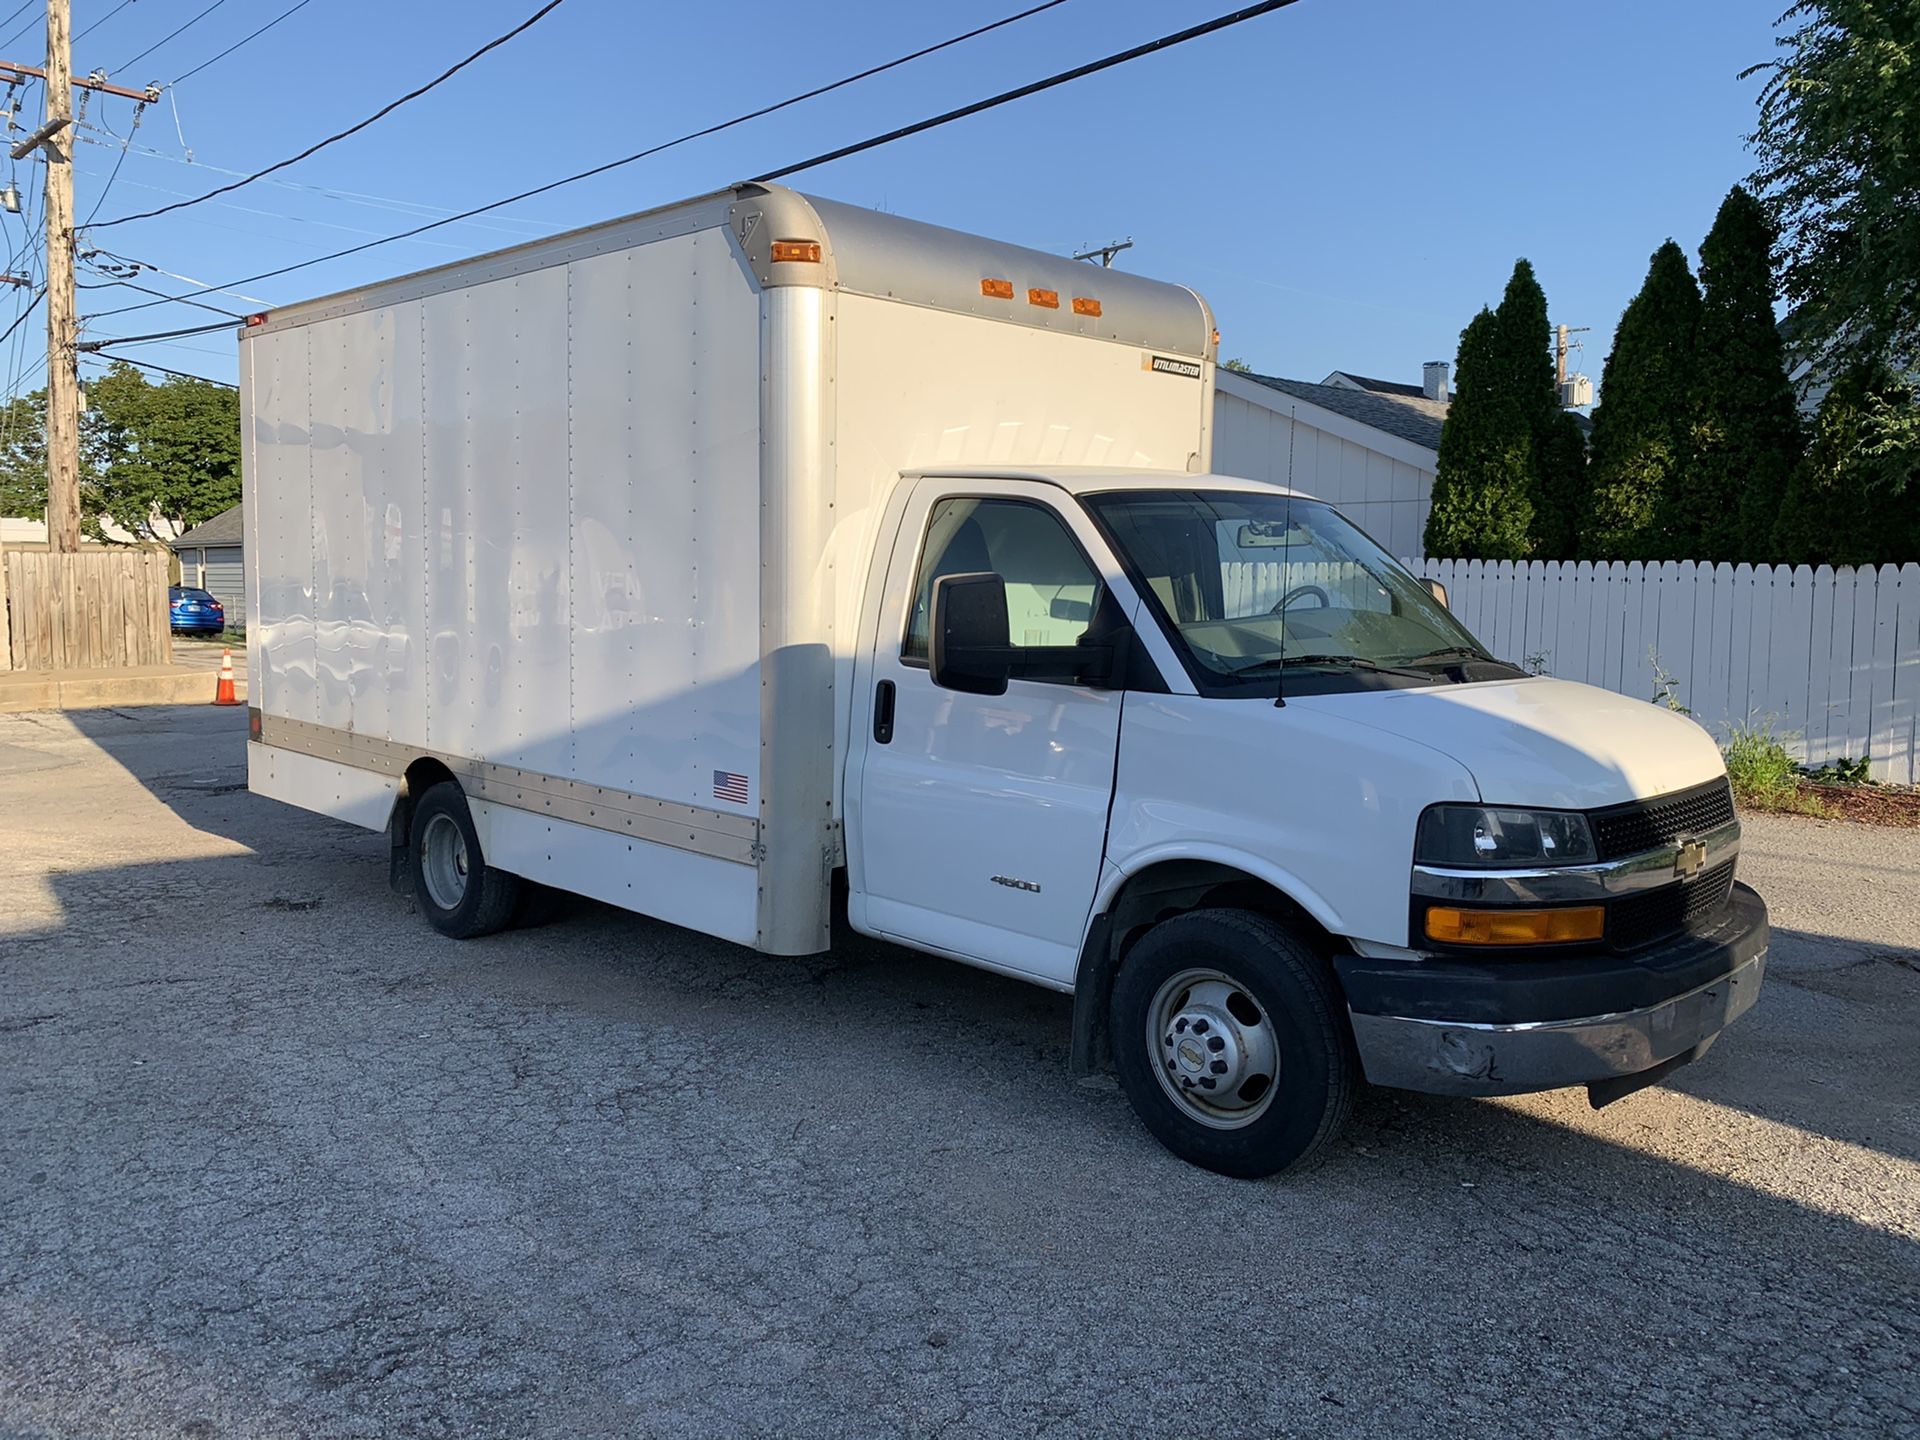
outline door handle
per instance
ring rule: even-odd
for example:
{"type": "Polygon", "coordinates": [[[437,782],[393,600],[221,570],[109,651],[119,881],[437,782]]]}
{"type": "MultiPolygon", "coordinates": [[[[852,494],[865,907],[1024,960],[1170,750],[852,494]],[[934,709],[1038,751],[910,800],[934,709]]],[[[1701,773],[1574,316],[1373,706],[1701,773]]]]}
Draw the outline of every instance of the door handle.
{"type": "Polygon", "coordinates": [[[876,743],[889,744],[893,738],[896,688],[892,680],[882,680],[877,684],[874,707],[873,737],[876,743]]]}

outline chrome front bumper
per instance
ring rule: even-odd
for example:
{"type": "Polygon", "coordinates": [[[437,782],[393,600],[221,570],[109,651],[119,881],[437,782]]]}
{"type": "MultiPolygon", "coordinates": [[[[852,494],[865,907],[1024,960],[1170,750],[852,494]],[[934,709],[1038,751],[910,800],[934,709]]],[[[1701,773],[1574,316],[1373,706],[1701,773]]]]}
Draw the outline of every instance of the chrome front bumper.
{"type": "Polygon", "coordinates": [[[1373,1084],[1440,1094],[1478,1096],[1521,1093],[1577,1085],[1603,1085],[1611,1099],[1636,1087],[1615,1082],[1698,1059],[1722,1030],[1752,1007],[1760,993],[1770,936],[1764,906],[1749,888],[1736,885],[1727,915],[1709,932],[1680,939],[1665,950],[1634,957],[1597,957],[1590,966],[1567,960],[1543,975],[1520,957],[1489,965],[1428,967],[1405,961],[1408,972],[1419,972],[1417,987],[1382,978],[1378,967],[1359,960],[1343,970],[1355,1040],[1366,1077],[1373,1084]],[[1379,1013],[1353,1006],[1370,993],[1417,999],[1421,1014],[1379,1013]],[[1612,995],[1627,1003],[1597,1007],[1594,999],[1612,995]]]}

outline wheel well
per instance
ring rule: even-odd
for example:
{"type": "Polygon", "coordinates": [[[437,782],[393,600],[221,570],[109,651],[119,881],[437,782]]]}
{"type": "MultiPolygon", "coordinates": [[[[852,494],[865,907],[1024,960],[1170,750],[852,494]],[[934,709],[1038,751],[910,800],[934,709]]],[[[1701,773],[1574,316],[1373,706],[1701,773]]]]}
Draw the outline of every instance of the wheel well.
{"type": "Polygon", "coordinates": [[[412,762],[403,773],[401,786],[389,819],[390,852],[389,883],[396,893],[411,893],[410,860],[410,839],[414,801],[437,783],[456,780],[452,772],[443,762],[423,756],[412,762]]]}
{"type": "Polygon", "coordinates": [[[1114,978],[1128,951],[1151,927],[1175,915],[1205,908],[1235,908],[1266,914],[1297,930],[1323,954],[1330,954],[1339,943],[1302,905],[1270,883],[1217,861],[1175,860],[1154,865],[1129,878],[1101,915],[1095,917],[1079,962],[1074,993],[1072,1068],[1080,1074],[1108,1066],[1112,1058],[1107,1013],[1114,978]]]}

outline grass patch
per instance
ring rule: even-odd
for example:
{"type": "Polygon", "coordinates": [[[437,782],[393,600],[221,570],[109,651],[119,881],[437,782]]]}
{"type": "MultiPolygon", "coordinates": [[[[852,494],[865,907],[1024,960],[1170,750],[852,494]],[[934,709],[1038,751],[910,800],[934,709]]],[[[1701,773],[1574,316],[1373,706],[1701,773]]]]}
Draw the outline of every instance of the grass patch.
{"type": "Polygon", "coordinates": [[[1797,763],[1767,721],[1752,719],[1732,725],[1723,753],[1736,801],[1749,809],[1825,816],[1828,807],[1807,786],[1797,763]]]}

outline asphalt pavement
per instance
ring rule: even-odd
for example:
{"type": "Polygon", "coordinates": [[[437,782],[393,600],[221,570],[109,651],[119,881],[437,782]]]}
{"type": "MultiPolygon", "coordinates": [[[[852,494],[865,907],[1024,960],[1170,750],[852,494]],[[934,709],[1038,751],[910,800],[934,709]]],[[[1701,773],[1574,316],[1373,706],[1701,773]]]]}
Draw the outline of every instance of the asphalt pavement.
{"type": "Polygon", "coordinates": [[[1750,818],[1742,872],[1771,902],[1777,935],[1762,1001],[1697,1066],[1597,1113],[1579,1091],[1474,1103],[1370,1091],[1322,1164],[1263,1183],[1229,1181],[1182,1165],[1151,1141],[1108,1076],[1077,1080],[1067,1070],[1067,999],[853,936],[822,957],[781,961],[583,901],[543,926],[464,945],[437,937],[385,883],[385,839],[258,798],[243,788],[244,711],[191,708],[0,717],[0,1435],[11,1437],[870,1435],[1920,1436],[1920,834],[1796,819],[1750,818]]]}

